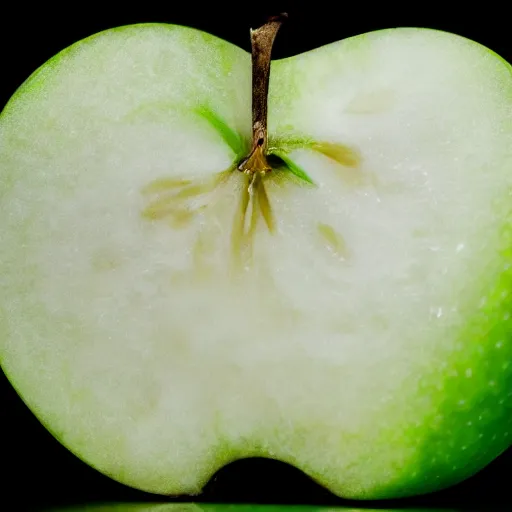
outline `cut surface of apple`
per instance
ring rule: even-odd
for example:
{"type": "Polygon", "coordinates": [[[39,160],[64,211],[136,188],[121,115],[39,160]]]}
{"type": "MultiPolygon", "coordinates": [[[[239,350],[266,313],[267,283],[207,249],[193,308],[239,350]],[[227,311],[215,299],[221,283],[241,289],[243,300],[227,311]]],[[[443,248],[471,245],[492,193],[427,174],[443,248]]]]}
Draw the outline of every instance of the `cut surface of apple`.
{"type": "Polygon", "coordinates": [[[126,485],[161,494],[198,494],[217,469],[239,458],[262,455],[295,465],[340,497],[368,499],[413,495],[446,487],[475,473],[511,445],[512,435],[512,73],[510,65],[481,45],[444,32],[409,28],[384,30],[347,39],[298,56],[272,62],[268,108],[269,153],[279,165],[261,179],[265,187],[247,188],[247,177],[236,169],[251,143],[251,55],[236,46],[191,28],[147,23],[106,31],[71,46],[43,66],[17,91],[0,116],[0,363],[25,403],[60,442],[93,467],[126,485]]]}

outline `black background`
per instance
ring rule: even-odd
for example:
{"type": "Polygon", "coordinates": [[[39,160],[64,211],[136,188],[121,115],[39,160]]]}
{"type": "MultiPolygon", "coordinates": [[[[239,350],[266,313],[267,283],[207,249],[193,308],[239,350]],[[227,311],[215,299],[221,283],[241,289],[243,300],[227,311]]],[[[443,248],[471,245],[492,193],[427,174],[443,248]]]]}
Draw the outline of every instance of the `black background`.
{"type": "MultiPolygon", "coordinates": [[[[512,63],[512,34],[502,2],[487,2],[478,9],[451,7],[447,1],[441,6],[416,2],[409,8],[387,3],[381,8],[370,7],[372,3],[353,4],[315,1],[298,7],[295,2],[246,2],[238,6],[221,2],[203,7],[200,3],[186,2],[189,6],[176,6],[176,2],[163,2],[157,7],[148,2],[132,6],[112,7],[105,2],[100,6],[78,4],[46,5],[38,11],[27,4],[9,7],[10,11],[2,13],[0,40],[0,108],[33,71],[56,53],[73,43],[96,32],[121,25],[143,22],[161,22],[188,25],[217,35],[250,51],[249,28],[256,28],[268,15],[283,11],[289,12],[289,19],[279,32],[274,49],[274,59],[291,56],[346,37],[373,30],[398,26],[420,26],[450,31],[480,42],[512,63]]],[[[4,375],[0,373],[0,436],[2,447],[0,463],[3,475],[0,481],[0,510],[32,510],[43,506],[111,500],[162,500],[118,484],[96,472],[77,459],[52,438],[32,415],[13,390],[4,375]]],[[[337,499],[296,470],[279,462],[255,459],[235,463],[223,469],[213,478],[200,499],[205,501],[267,503],[309,503],[362,506],[337,499]]],[[[476,476],[449,490],[403,502],[364,504],[373,507],[413,506],[472,507],[487,510],[496,505],[512,511],[512,498],[509,488],[512,483],[512,450],[509,450],[476,476]]]]}

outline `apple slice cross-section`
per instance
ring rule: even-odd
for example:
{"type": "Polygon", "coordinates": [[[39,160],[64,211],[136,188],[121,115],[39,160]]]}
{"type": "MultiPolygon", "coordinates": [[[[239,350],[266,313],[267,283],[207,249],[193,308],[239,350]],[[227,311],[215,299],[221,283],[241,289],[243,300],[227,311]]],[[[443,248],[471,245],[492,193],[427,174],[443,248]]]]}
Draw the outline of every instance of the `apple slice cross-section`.
{"type": "Polygon", "coordinates": [[[402,28],[371,32],[271,63],[268,97],[268,138],[262,151],[268,173],[239,172],[253,144],[251,55],[233,44],[189,27],[144,23],[108,30],[73,44],[46,63],[19,88],[0,115],[0,364],[20,396],[46,428],[67,448],[97,470],[128,486],[166,495],[198,494],[216,471],[233,460],[253,456],[274,458],[295,466],[340,497],[363,499],[406,496],[442,489],[474,474],[512,444],[512,67],[486,47],[456,35],[428,29],[402,28]]]}

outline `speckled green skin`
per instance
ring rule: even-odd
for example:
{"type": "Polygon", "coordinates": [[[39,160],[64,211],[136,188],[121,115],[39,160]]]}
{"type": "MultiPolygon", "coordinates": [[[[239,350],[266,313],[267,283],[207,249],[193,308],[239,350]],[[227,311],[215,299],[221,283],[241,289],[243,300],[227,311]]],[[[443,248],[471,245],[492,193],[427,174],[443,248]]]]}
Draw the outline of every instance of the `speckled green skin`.
{"type": "MultiPolygon", "coordinates": [[[[47,310],[30,295],[39,270],[29,264],[22,247],[33,250],[48,234],[31,229],[39,212],[39,191],[48,190],[64,196],[74,183],[47,173],[45,162],[74,142],[74,133],[59,131],[58,120],[68,114],[57,111],[56,119],[44,115],[58,99],[47,94],[59,87],[59,75],[69,64],[88,69],[89,76],[100,77],[116,65],[114,49],[135,36],[158,49],[166,40],[182,55],[180,75],[169,73],[177,57],[164,53],[146,68],[147,55],[134,56],[134,74],[125,80],[112,73],[112,88],[120,92],[110,98],[105,121],[126,115],[125,103],[143,104],[143,110],[129,111],[136,116],[149,113],[162,123],[170,106],[160,98],[158,88],[172,79],[168,93],[183,111],[183,119],[201,107],[214,108],[217,117],[202,120],[219,131],[218,118],[230,129],[220,128],[220,138],[230,147],[225,160],[236,160],[236,147],[247,147],[250,134],[250,57],[243,51],[211,36],[186,28],[147,25],[117,29],[88,39],[62,52],[39,70],[15,94],[0,117],[0,215],[7,228],[0,254],[0,363],[17,391],[40,420],[62,443],[90,465],[121,482],[153,492],[168,494],[197,493],[217,468],[237,458],[254,455],[274,457],[299,467],[333,492],[344,497],[366,499],[406,496],[429,492],[449,486],[475,473],[511,445],[512,429],[512,210],[509,199],[512,181],[512,68],[486,49],[446,35],[412,31],[383,32],[373,36],[363,36],[273,64],[269,105],[269,134],[284,146],[303,137],[318,141],[343,132],[344,125],[329,133],[318,113],[323,101],[334,110],[337,106],[336,90],[322,91],[321,85],[328,82],[339,54],[348,77],[354,68],[358,72],[373,61],[371,37],[407,44],[409,37],[432,38],[432,44],[460,45],[463,56],[477,63],[467,77],[486,88],[495,79],[489,118],[496,121],[488,141],[497,156],[472,172],[488,172],[497,189],[487,220],[471,232],[473,242],[481,236],[481,245],[466,259],[458,275],[455,268],[443,305],[457,303],[458,313],[430,331],[432,337],[421,338],[423,318],[418,319],[418,342],[409,327],[396,331],[396,344],[379,353],[379,345],[368,340],[368,363],[337,376],[336,361],[327,367],[321,359],[278,365],[272,360],[255,370],[261,380],[234,373],[232,384],[250,389],[275,379],[277,397],[283,388],[282,378],[291,385],[290,411],[248,401],[247,408],[257,427],[239,439],[229,428],[229,415],[215,414],[213,422],[202,426],[202,438],[183,438],[188,451],[201,441],[205,448],[182,460],[175,456],[168,468],[151,469],[151,458],[130,445],[130,426],[121,432],[118,424],[107,425],[91,406],[94,397],[87,389],[71,390],[73,369],[81,368],[78,362],[62,362],[62,386],[54,383],[52,338],[86,340],[87,324],[58,325],[59,312],[47,310]],[[353,384],[367,393],[354,399],[346,410],[338,410],[337,395],[353,384]],[[144,104],[149,70],[154,74],[156,102],[144,104]],[[374,406],[375,391],[385,386],[387,403],[374,406]],[[344,433],[344,415],[361,427],[344,433]],[[22,200],[33,199],[34,207],[24,217],[22,200]],[[294,407],[308,386],[313,386],[302,407],[294,407]],[[91,436],[92,424],[104,428],[101,435],[91,436]],[[48,349],[38,348],[38,335],[48,343],[48,349]],[[484,70],[495,74],[484,79],[484,70]]],[[[75,111],[77,126],[89,121],[93,130],[100,107],[85,105],[75,111]]],[[[321,183],[321,175],[292,151],[290,158],[303,167],[314,183],[321,183]]],[[[102,174],[85,179],[83,186],[101,187],[102,174]]],[[[145,396],[140,396],[136,415],[144,416],[145,396]]],[[[161,454],[167,447],[155,445],[150,447],[161,454]]]]}

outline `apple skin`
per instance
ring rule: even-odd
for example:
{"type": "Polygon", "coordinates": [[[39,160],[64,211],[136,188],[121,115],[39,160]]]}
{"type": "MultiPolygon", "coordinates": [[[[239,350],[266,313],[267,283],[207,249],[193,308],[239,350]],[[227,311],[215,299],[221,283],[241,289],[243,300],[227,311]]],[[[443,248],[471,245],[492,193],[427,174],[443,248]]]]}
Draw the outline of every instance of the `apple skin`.
{"type": "MultiPolygon", "coordinates": [[[[305,505],[271,505],[237,504],[195,503],[128,503],[118,503],[96,504],[91,506],[87,506],[87,510],[91,512],[253,512],[281,512],[285,510],[290,510],[290,512],[320,512],[326,508],[324,507],[305,505]]],[[[424,508],[419,509],[415,508],[387,509],[369,509],[365,508],[364,510],[370,512],[398,512],[398,510],[405,512],[459,512],[455,509],[441,508],[430,509],[424,508]]],[[[61,507],[53,509],[47,509],[51,512],[78,512],[84,509],[82,504],[81,506],[61,507]]],[[[362,509],[333,507],[329,507],[327,510],[341,512],[361,512],[362,509]]]]}
{"type": "MultiPolygon", "coordinates": [[[[107,31],[73,45],[43,66],[17,91],[0,116],[0,216],[4,230],[0,259],[0,364],[22,399],[60,442],[92,467],[127,485],[160,494],[198,494],[217,468],[248,455],[275,458],[296,466],[341,497],[361,499],[388,498],[420,494],[444,488],[473,475],[511,445],[512,429],[512,220],[508,194],[512,187],[512,73],[509,65],[480,45],[446,33],[416,29],[397,29],[367,34],[272,64],[269,103],[269,130],[279,146],[292,147],[297,134],[319,141],[336,140],[361,149],[368,167],[381,166],[396,181],[402,168],[427,160],[429,170],[453,166],[454,182],[431,185],[439,196],[439,229],[454,242],[458,224],[473,248],[447,260],[411,245],[424,289],[419,301],[392,271],[375,281],[333,282],[331,291],[321,266],[331,270],[332,260],[312,258],[307,243],[297,247],[290,242],[305,224],[304,203],[321,213],[323,201],[337,206],[328,210],[336,219],[346,207],[360,223],[351,236],[356,248],[368,240],[365,263],[368,273],[394,261],[385,248],[410,240],[392,219],[437,214],[426,198],[423,210],[379,210],[375,195],[347,185],[335,192],[332,163],[297,146],[287,152],[319,185],[318,190],[298,189],[283,199],[275,187],[270,192],[284,242],[270,242],[267,250],[290,297],[304,286],[300,317],[271,316],[278,305],[264,288],[242,286],[199,300],[193,295],[168,313],[176,329],[162,319],[167,303],[150,306],[141,299],[128,307],[132,278],[147,272],[158,282],[158,270],[178,241],[157,225],[150,231],[138,220],[139,204],[132,191],[174,169],[202,175],[226,169],[239,155],[205,124],[189,119],[189,112],[203,105],[213,108],[247,147],[250,136],[250,55],[226,42],[189,28],[160,25],[138,25],[107,31]],[[134,257],[131,273],[104,268],[97,279],[86,274],[82,260],[93,256],[83,241],[116,239],[134,257]],[[333,349],[321,326],[333,311],[333,291],[339,291],[340,330],[347,316],[362,333],[360,337],[338,339],[333,349]],[[201,316],[193,327],[203,336],[186,357],[176,343],[161,343],[158,322],[171,333],[190,328],[186,315],[197,308],[201,316]],[[209,334],[213,324],[229,315],[245,321],[225,327],[233,340],[217,346],[209,334]],[[127,241],[126,233],[134,230],[143,244],[127,241]],[[364,318],[370,303],[379,314],[364,318]],[[356,292],[376,285],[375,293],[356,292]],[[122,218],[130,228],[118,228],[122,218]],[[454,141],[447,149],[447,132],[454,141]],[[366,206],[376,215],[363,215],[366,206]],[[180,113],[169,113],[178,104],[180,113]]],[[[391,187],[383,196],[399,193],[391,187]]]]}

